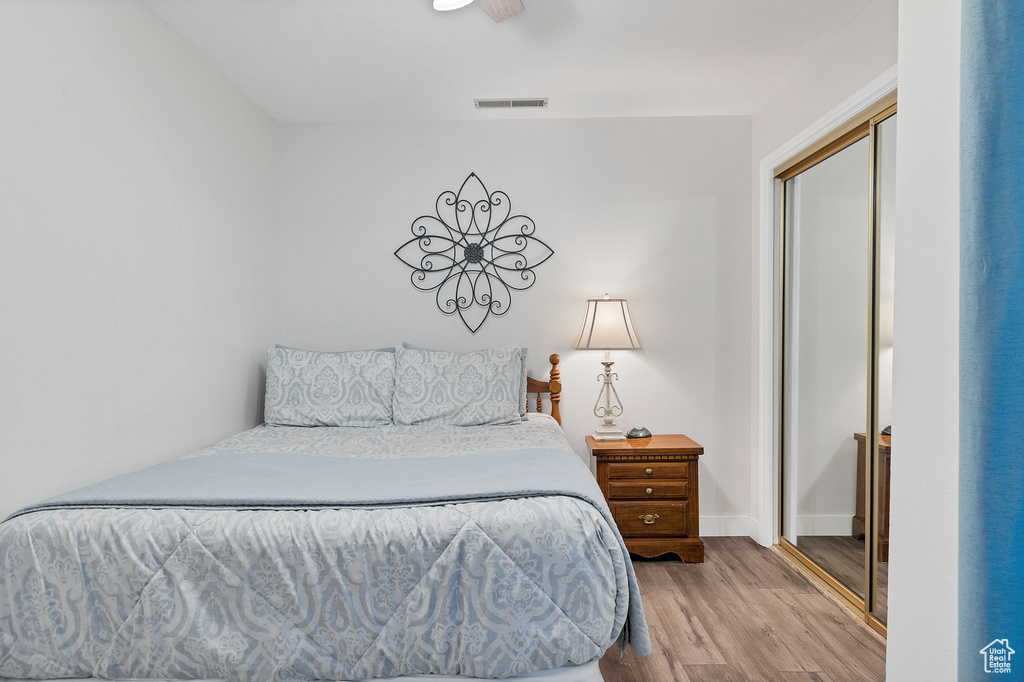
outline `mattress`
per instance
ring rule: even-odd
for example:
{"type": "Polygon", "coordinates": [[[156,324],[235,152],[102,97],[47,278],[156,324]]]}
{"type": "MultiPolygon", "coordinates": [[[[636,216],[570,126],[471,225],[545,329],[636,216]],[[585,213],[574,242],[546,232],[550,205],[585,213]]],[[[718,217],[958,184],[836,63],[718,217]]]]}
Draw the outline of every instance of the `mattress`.
{"type": "Polygon", "coordinates": [[[17,678],[142,677],[242,680],[370,679],[423,674],[502,678],[591,663],[616,641],[646,654],[650,646],[631,564],[595,482],[549,416],[534,415],[514,426],[330,428],[257,427],[173,462],[78,491],[17,513],[0,525],[0,676],[17,678]]]}

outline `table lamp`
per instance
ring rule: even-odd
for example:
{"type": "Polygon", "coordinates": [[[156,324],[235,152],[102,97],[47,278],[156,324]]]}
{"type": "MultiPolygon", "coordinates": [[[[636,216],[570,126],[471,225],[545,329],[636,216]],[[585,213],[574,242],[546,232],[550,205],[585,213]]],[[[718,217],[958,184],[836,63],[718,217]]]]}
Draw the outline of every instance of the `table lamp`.
{"type": "Polygon", "coordinates": [[[574,349],[605,350],[604,371],[596,377],[603,382],[593,413],[602,420],[593,434],[594,440],[623,440],[626,436],[615,423],[614,418],[622,415],[623,407],[613,383],[618,377],[611,370],[613,363],[610,358],[610,350],[635,350],[641,347],[633,328],[625,299],[613,299],[606,293],[603,299],[589,299],[584,321],[574,345],[574,349]]]}

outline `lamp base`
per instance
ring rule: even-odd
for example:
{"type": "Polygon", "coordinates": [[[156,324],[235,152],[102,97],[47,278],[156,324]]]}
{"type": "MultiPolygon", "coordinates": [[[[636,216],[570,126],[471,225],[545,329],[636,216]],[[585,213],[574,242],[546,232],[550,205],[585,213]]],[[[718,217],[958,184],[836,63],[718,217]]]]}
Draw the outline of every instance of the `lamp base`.
{"type": "Polygon", "coordinates": [[[591,436],[597,441],[625,440],[626,436],[614,422],[602,422],[591,436]]]}

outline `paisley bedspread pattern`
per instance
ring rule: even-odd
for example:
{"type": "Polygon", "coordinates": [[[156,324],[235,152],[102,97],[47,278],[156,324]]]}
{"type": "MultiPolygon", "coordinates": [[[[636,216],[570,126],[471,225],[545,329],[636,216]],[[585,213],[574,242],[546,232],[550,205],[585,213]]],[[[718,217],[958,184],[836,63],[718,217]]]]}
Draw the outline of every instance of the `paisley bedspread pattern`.
{"type": "MultiPolygon", "coordinates": [[[[358,679],[429,673],[497,678],[594,660],[619,638],[645,654],[650,647],[639,601],[629,602],[635,583],[619,537],[601,510],[577,496],[545,495],[484,502],[464,501],[424,505],[294,509],[187,508],[39,509],[0,523],[0,677],[219,678],[226,680],[358,679]]],[[[351,447],[337,452],[308,447],[301,454],[359,456],[351,447]]],[[[235,444],[221,449],[242,458],[246,449],[235,444]]],[[[548,430],[545,420],[531,419],[534,428],[548,430]]],[[[390,458],[368,449],[366,456],[390,458]]]]}
{"type": "Polygon", "coordinates": [[[546,497],[431,507],[292,511],[160,510],[108,510],[100,523],[94,510],[43,511],[16,517],[3,525],[0,585],[0,677],[215,677],[227,680],[356,679],[426,673],[498,677],[593,660],[611,645],[625,618],[628,587],[618,543],[594,507],[574,498],[546,497]]]}

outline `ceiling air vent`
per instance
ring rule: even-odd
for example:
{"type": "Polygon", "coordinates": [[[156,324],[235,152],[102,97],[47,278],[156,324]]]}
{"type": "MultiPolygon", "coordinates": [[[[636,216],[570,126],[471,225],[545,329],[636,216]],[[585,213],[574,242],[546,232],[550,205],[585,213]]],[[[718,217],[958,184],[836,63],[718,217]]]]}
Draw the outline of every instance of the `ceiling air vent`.
{"type": "Polygon", "coordinates": [[[508,108],[548,108],[548,98],[521,98],[515,99],[503,98],[501,99],[474,99],[475,107],[479,109],[508,108]]]}

